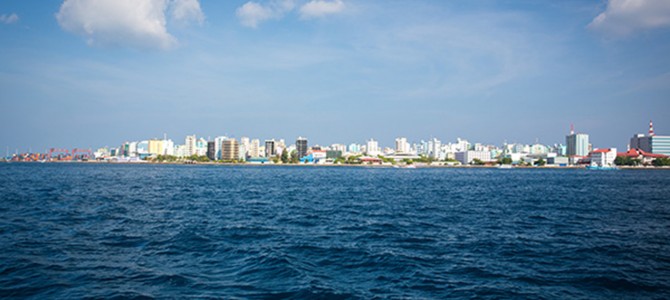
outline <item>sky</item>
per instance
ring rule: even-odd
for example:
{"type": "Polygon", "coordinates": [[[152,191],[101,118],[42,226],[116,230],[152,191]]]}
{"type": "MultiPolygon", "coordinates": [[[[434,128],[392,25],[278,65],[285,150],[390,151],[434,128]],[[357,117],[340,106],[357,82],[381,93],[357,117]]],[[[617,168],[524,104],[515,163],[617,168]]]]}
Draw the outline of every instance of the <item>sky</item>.
{"type": "Polygon", "coordinates": [[[207,0],[0,0],[0,150],[39,151],[52,147],[95,148],[164,136],[182,144],[186,135],[287,139],[289,143],[299,136],[308,137],[310,144],[363,143],[371,137],[390,147],[397,136],[416,142],[434,137],[448,143],[458,137],[487,144],[518,143],[563,143],[572,123],[577,132],[588,133],[595,148],[624,147],[634,133],[647,133],[649,120],[653,120],[656,133],[670,135],[670,0],[516,1],[461,0],[457,1],[287,0],[223,1],[207,0]]]}

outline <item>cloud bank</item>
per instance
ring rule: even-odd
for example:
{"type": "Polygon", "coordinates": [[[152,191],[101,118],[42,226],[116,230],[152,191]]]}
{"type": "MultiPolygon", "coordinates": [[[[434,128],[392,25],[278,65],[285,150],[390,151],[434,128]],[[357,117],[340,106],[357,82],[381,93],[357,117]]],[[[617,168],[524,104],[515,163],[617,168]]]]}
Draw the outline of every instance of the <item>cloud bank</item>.
{"type": "MultiPolygon", "coordinates": [[[[295,0],[272,0],[264,4],[253,1],[249,1],[237,9],[236,14],[242,25],[247,27],[256,28],[263,22],[270,20],[275,20],[283,18],[286,14],[294,10],[296,6],[295,0]]],[[[302,19],[308,19],[322,17],[327,15],[339,13],[343,11],[345,7],[343,0],[311,0],[299,7],[299,14],[302,19]]]]}
{"type": "Polygon", "coordinates": [[[670,1],[664,0],[609,0],[605,11],[598,15],[588,26],[590,29],[602,32],[609,35],[624,36],[629,35],[636,31],[653,29],[666,27],[670,27],[670,1]]]}
{"type": "Polygon", "coordinates": [[[172,11],[172,20],[183,23],[187,23],[191,21],[202,23],[204,19],[198,0],[65,0],[56,16],[59,25],[66,31],[85,37],[90,46],[122,46],[134,48],[163,49],[168,49],[177,45],[177,39],[167,31],[166,11],[172,11]]]}
{"type": "Polygon", "coordinates": [[[4,14],[0,15],[0,23],[8,24],[12,24],[18,22],[19,18],[17,14],[15,13],[14,13],[7,15],[8,14],[4,14]]]}
{"type": "Polygon", "coordinates": [[[302,18],[311,18],[322,17],[331,14],[339,13],[344,10],[345,6],[342,0],[327,1],[323,0],[313,0],[303,5],[300,9],[300,13],[302,18]]]}

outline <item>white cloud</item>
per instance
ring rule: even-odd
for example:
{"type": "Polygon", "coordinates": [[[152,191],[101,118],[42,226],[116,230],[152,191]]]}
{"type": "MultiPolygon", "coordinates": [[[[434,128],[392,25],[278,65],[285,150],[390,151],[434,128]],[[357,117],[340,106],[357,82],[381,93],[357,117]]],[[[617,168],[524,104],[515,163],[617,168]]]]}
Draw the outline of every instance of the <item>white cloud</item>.
{"type": "Polygon", "coordinates": [[[335,0],[331,1],[321,0],[312,0],[300,7],[300,13],[302,18],[311,18],[322,17],[329,14],[333,14],[341,12],[344,10],[345,6],[342,0],[335,0]]]}
{"type": "Polygon", "coordinates": [[[65,0],[56,16],[61,27],[65,30],[86,37],[88,45],[107,46],[125,46],[137,48],[149,48],[168,49],[177,45],[177,39],[167,31],[166,22],[166,12],[169,8],[172,12],[172,16],[175,21],[186,22],[193,20],[200,22],[204,19],[197,0],[81,0],[65,0]]]}
{"type": "Polygon", "coordinates": [[[294,9],[295,5],[294,0],[274,0],[265,5],[252,1],[246,3],[237,9],[236,14],[242,25],[253,28],[257,28],[260,23],[272,19],[280,19],[288,12],[294,9]]]}
{"type": "Polygon", "coordinates": [[[670,1],[664,0],[609,0],[605,11],[598,15],[588,26],[591,29],[614,35],[625,36],[639,30],[645,30],[666,27],[670,27],[670,1]]]}
{"type": "Polygon", "coordinates": [[[7,15],[8,14],[4,14],[0,15],[0,23],[8,24],[12,24],[18,22],[19,18],[17,14],[15,13],[14,13],[7,15]]]}
{"type": "Polygon", "coordinates": [[[172,8],[172,18],[177,21],[183,23],[189,23],[191,20],[201,25],[204,21],[204,15],[201,9],[200,4],[198,0],[180,0],[176,1],[173,1],[172,8]]]}

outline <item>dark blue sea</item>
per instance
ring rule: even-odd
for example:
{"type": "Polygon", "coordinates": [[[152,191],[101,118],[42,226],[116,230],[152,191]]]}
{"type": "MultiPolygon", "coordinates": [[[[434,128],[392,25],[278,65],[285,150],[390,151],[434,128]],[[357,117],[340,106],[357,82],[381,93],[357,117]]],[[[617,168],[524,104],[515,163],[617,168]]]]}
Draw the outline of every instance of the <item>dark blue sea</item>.
{"type": "Polygon", "coordinates": [[[286,298],[303,299],[434,298],[659,299],[670,298],[670,171],[646,170],[592,171],[582,170],[406,169],[347,167],[305,167],[0,163],[0,298],[286,298]]]}

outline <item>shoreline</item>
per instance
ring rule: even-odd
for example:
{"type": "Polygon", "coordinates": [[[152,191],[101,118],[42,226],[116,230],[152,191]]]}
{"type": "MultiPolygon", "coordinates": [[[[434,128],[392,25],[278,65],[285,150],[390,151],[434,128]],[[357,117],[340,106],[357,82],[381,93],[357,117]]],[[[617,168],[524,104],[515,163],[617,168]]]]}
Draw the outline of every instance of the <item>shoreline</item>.
{"type": "MultiPolygon", "coordinates": [[[[173,165],[196,166],[239,166],[262,167],[347,167],[380,168],[417,169],[435,169],[439,168],[450,169],[500,169],[498,165],[486,165],[482,166],[474,165],[436,165],[414,164],[415,167],[408,168],[403,165],[353,164],[279,164],[247,163],[232,163],[210,162],[144,162],[121,162],[99,161],[52,161],[48,162],[34,161],[21,161],[17,162],[11,161],[2,161],[0,164],[10,163],[16,163],[39,164],[45,163],[52,164],[67,164],[71,163],[80,164],[105,164],[113,165],[117,164],[126,165],[173,165]]],[[[568,170],[581,169],[586,170],[585,166],[516,166],[503,170],[518,169],[547,169],[568,170]]],[[[649,166],[616,166],[620,170],[670,170],[670,166],[661,167],[649,166]]]]}

